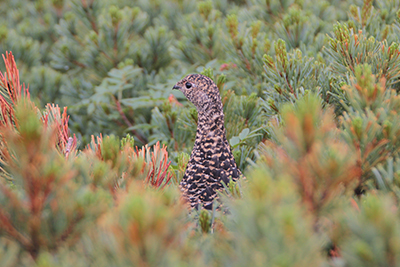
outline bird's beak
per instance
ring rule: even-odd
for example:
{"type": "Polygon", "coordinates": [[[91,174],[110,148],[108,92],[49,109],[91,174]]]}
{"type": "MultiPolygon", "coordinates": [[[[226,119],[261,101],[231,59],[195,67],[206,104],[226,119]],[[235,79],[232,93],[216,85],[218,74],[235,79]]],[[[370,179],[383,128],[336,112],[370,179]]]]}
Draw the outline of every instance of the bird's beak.
{"type": "Polygon", "coordinates": [[[175,85],[174,85],[172,89],[180,90],[179,89],[181,88],[179,86],[175,85]]]}

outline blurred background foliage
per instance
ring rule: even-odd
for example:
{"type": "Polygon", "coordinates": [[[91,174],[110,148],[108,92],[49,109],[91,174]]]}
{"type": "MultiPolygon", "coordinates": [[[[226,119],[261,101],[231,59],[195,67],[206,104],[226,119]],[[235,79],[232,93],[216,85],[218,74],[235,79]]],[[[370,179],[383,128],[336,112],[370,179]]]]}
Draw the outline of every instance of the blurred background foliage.
{"type": "Polygon", "coordinates": [[[398,210],[400,195],[400,49],[400,0],[207,0],[133,0],[2,0],[0,4],[0,51],[6,64],[0,66],[0,266],[245,266],[400,266],[400,214],[398,210]],[[230,182],[222,194],[228,212],[187,211],[180,200],[178,186],[186,167],[193,144],[197,122],[196,110],[181,93],[170,90],[175,83],[189,73],[201,73],[213,79],[219,87],[224,107],[227,136],[237,163],[247,178],[237,183],[230,182]]]}

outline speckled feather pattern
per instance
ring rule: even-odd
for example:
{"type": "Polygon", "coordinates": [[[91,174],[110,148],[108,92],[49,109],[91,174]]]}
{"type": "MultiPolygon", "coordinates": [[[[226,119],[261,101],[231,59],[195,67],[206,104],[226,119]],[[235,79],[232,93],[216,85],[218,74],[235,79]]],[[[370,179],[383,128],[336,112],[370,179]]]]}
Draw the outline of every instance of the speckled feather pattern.
{"type": "Polygon", "coordinates": [[[199,74],[192,74],[187,76],[176,84],[173,88],[178,89],[195,105],[198,112],[198,124],[194,146],[183,178],[180,185],[183,196],[188,202],[192,208],[202,206],[206,209],[212,209],[214,200],[218,199],[217,191],[224,189],[222,181],[228,185],[230,177],[234,182],[242,175],[239,169],[238,169],[225,134],[223,108],[218,88],[210,78],[199,74]]]}

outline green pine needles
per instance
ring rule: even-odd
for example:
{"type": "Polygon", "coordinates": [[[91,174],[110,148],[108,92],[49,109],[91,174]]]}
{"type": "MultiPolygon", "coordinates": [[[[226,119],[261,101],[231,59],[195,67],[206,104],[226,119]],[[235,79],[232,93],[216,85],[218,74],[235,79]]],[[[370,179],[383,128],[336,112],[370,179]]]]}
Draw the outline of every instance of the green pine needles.
{"type": "Polygon", "coordinates": [[[322,0],[233,0],[150,0],[5,0],[0,2],[0,53],[5,64],[0,66],[0,267],[30,266],[303,266],[400,266],[400,47],[400,0],[322,0]],[[226,184],[219,197],[223,203],[221,210],[188,210],[178,189],[188,163],[195,138],[198,116],[195,108],[183,95],[171,87],[189,73],[200,73],[211,78],[219,89],[223,105],[226,135],[237,165],[247,178],[226,184]]]}

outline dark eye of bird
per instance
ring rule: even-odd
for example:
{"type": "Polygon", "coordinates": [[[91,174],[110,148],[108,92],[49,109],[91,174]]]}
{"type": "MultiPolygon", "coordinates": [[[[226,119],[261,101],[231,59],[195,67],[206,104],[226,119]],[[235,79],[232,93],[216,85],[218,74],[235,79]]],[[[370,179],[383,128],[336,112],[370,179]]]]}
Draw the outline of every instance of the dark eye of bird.
{"type": "Polygon", "coordinates": [[[190,89],[192,86],[192,84],[188,82],[185,84],[185,85],[187,89],[190,89]]]}

